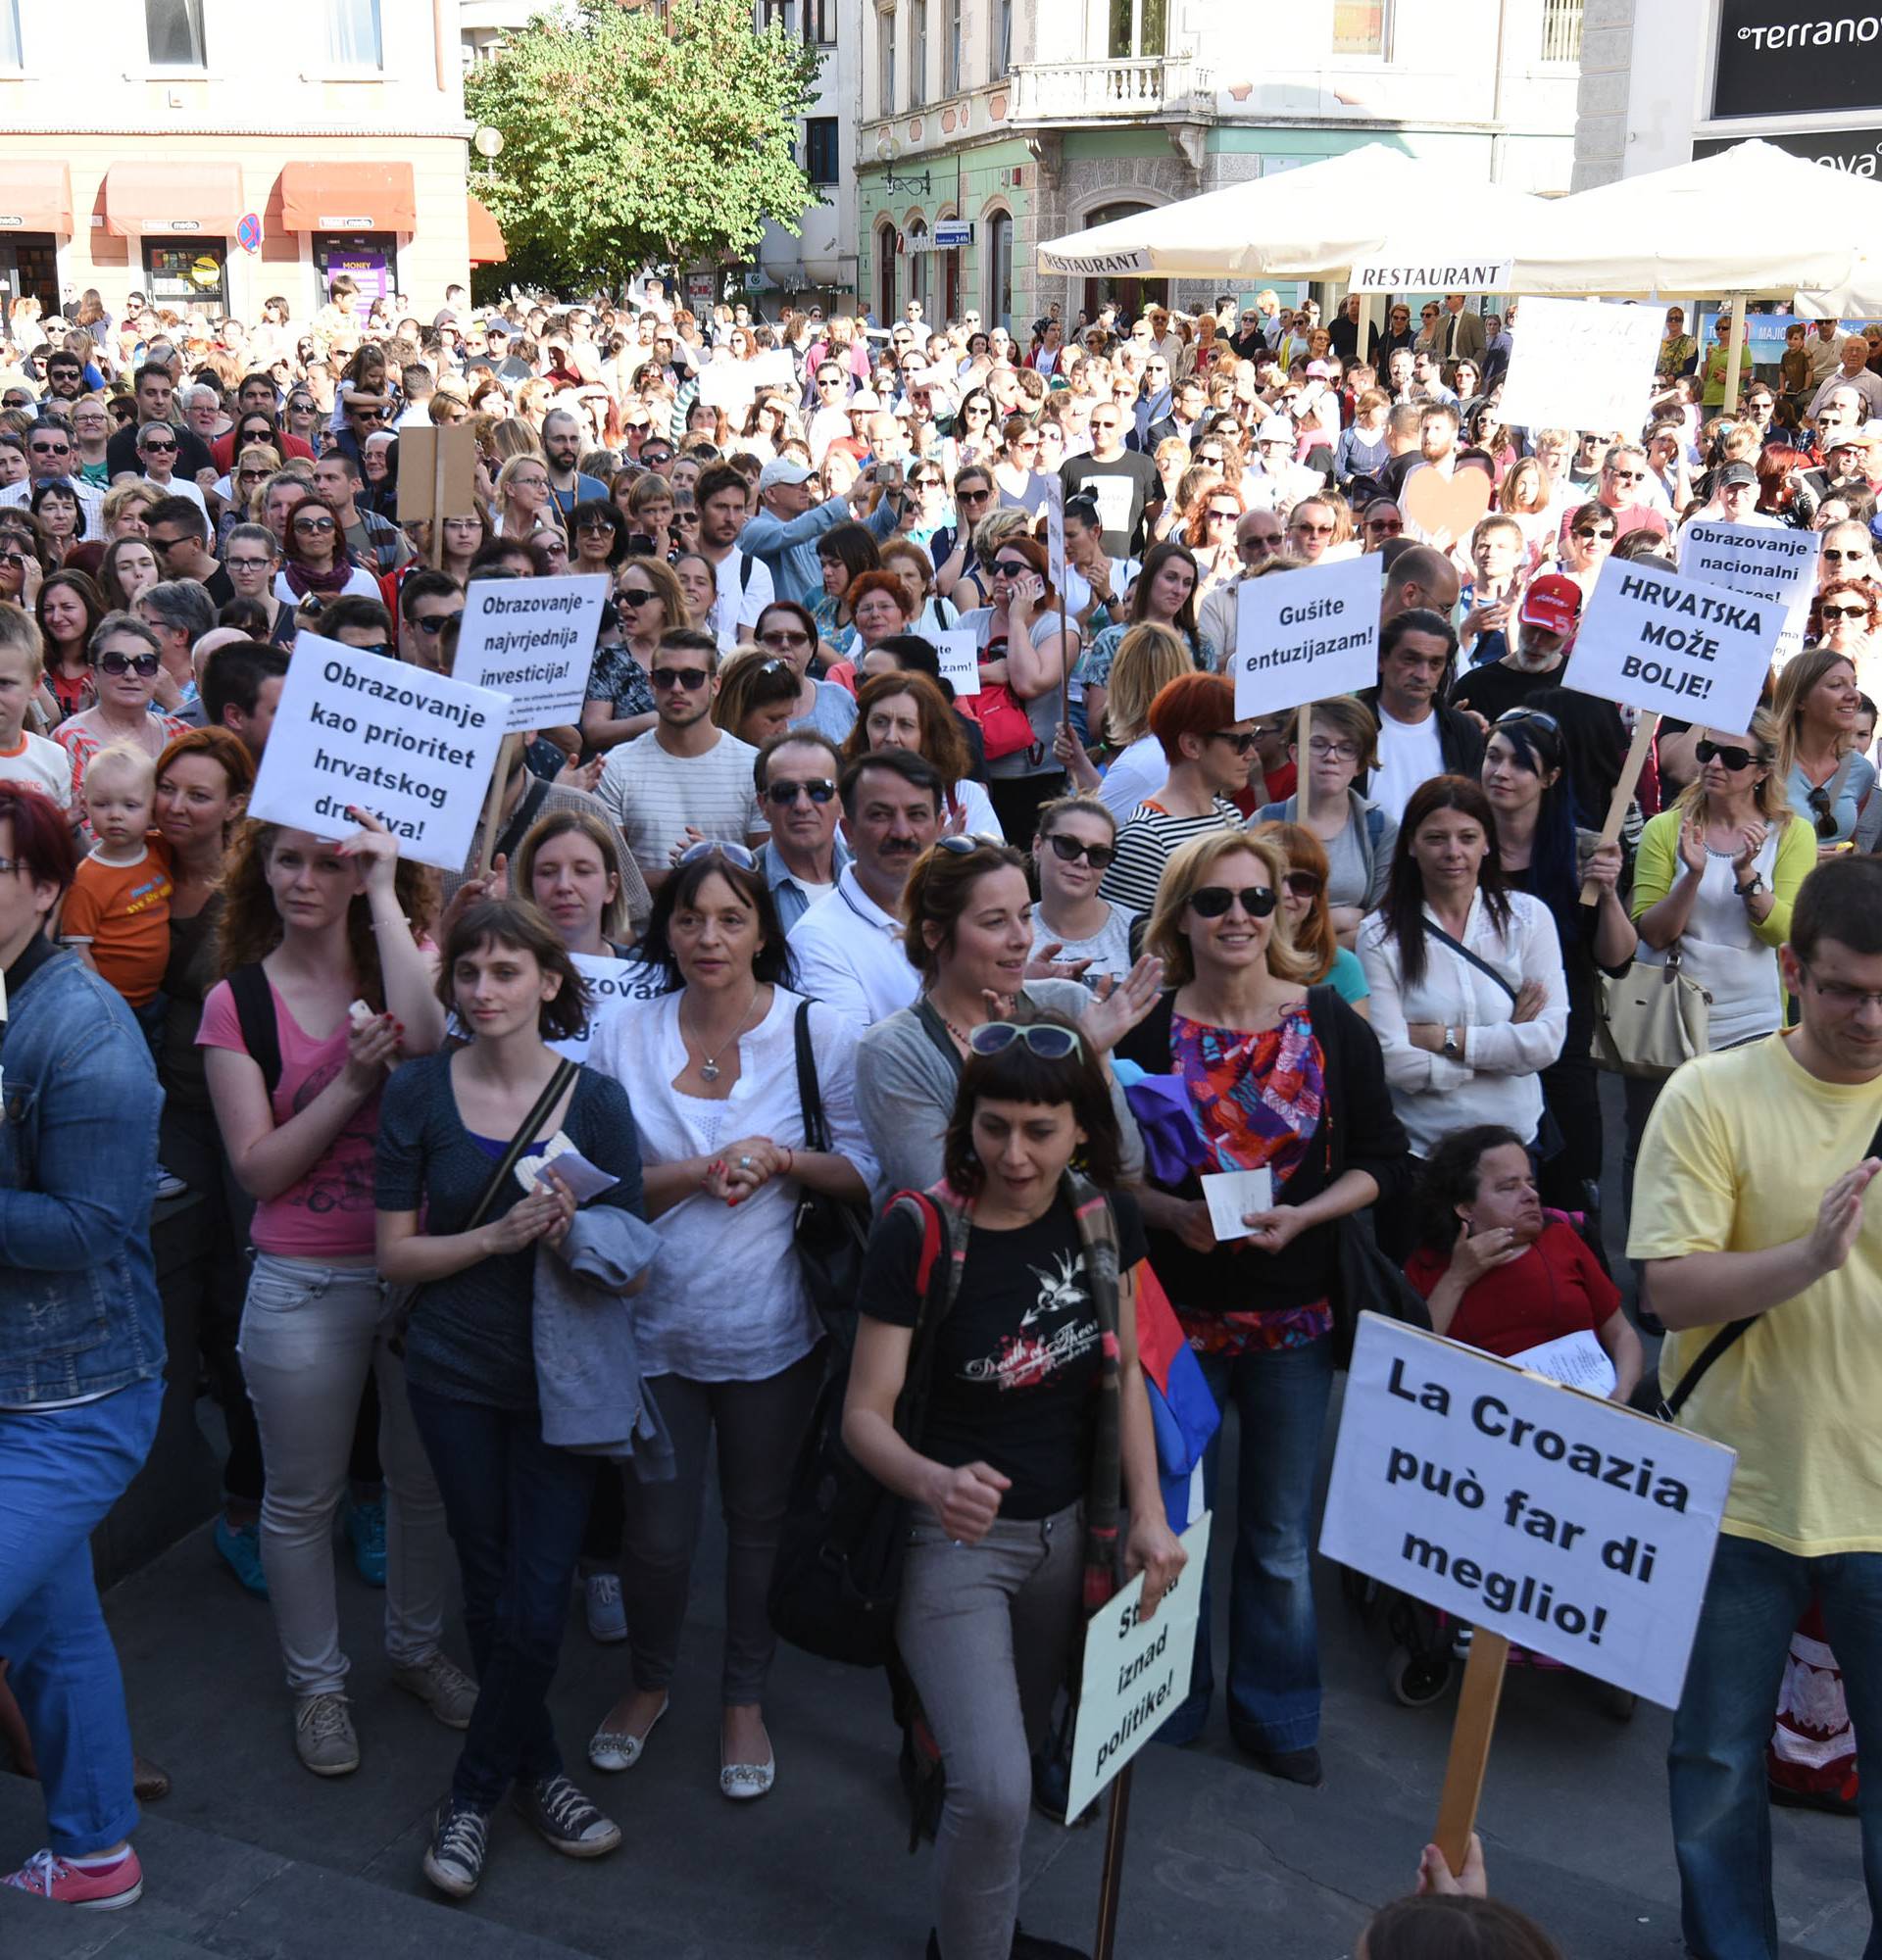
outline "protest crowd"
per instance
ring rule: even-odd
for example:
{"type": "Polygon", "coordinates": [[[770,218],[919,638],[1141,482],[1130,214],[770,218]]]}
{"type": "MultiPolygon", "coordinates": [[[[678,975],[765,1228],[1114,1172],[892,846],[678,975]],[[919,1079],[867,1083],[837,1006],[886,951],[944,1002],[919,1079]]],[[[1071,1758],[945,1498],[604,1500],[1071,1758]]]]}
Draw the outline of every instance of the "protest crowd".
{"type": "MultiPolygon", "coordinates": [[[[332,1779],[361,1764],[334,1592],[337,1558],[385,1588],[385,1666],[457,1742],[422,1865],[440,1894],[475,1892],[506,1806],[570,1858],[619,1847],[619,1781],[661,1742],[711,1471],[726,1534],[719,1789],[747,1805],[784,1777],[765,1717],[774,1648],[808,1622],[803,1466],[841,1462],[845,1494],[894,1515],[882,1629],[916,1827],[933,1838],[930,1955],[959,1960],[1078,1952],[1016,1922],[1027,1814],[1065,1814],[1065,1706],[1086,1615],[1141,1574],[1147,1614],[1184,1571],[1183,1532],[1207,1507],[1226,1547],[1228,1729],[1257,1771],[1322,1783],[1312,1513],[1334,1380],[1368,1306],[1503,1358],[1566,1346],[1609,1396],[1730,1446],[1738,1461],[1668,1756],[1686,1948],[1706,1960],[1775,1956],[1769,1802],[1858,1814],[1872,1909],[1882,1901],[1882,1804],[1857,1761],[1882,1743],[1882,1219],[1864,1209],[1882,1140],[1881,339],[1808,320],[1726,407],[1722,334],[1702,348],[1677,308],[1626,426],[1508,427],[1498,401],[1523,323],[1458,297],[1320,316],[1264,292],[1213,310],[1000,324],[688,310],[649,276],[631,303],[360,301],[342,276],[315,318],[237,321],[87,293],[68,320],[16,302],[0,361],[0,1757],[42,1781],[46,1845],[4,1881],[56,1906],[125,1907],[146,1884],[131,1835],[168,1779],[139,1755],[87,1544],[151,1449],[167,1363],[150,1215],[187,1198],[209,1246],[189,1370],[219,1405],[228,1441],[214,1556],[272,1615],[285,1692],[252,1737],[332,1779]],[[362,791],[321,831],[247,813],[308,771],[337,689],[277,719],[291,676],[342,650],[436,693],[471,637],[467,594],[600,580],[580,703],[505,744],[462,860],[425,862],[362,791]],[[1748,718],[1682,723],[1569,685],[1582,622],[1622,571],[1678,577],[1693,525],[1799,539],[1813,564],[1748,718]],[[1361,690],[1263,706],[1236,667],[1254,585],[1376,573],[1376,673],[1361,690]],[[583,1738],[558,1738],[548,1701],[570,1619],[628,1662],[583,1738]],[[1603,1171],[1624,1205],[1630,1271],[1602,1250],[1603,1171]],[[1239,1421],[1232,1490],[1216,1424],[1239,1421]]],[[[1552,1955],[1550,1936],[1427,1848],[1418,1892],[1374,1919],[1368,1954],[1552,1955]]],[[[1200,1734],[1215,1683],[1207,1580],[1191,1677],[1159,1741],[1200,1734]]]]}

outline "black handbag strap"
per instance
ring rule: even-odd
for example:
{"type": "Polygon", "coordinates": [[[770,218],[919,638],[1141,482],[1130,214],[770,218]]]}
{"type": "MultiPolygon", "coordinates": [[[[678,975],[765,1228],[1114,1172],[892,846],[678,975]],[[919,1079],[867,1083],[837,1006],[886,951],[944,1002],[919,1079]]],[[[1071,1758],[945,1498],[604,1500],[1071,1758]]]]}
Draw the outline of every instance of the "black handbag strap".
{"type": "Polygon", "coordinates": [[[1427,918],[1421,917],[1420,924],[1425,935],[1441,944],[1456,954],[1471,966],[1489,977],[1508,994],[1513,1006],[1519,997],[1519,990],[1497,968],[1459,940],[1427,918]]]}
{"type": "Polygon", "coordinates": [[[794,1033],[797,1085],[806,1149],[816,1152],[828,1152],[831,1149],[815,1063],[809,1021],[811,1002],[804,999],[796,1008],[794,1033]]]}
{"type": "MultiPolygon", "coordinates": [[[[1691,1366],[1659,1403],[1657,1412],[1661,1419],[1671,1423],[1714,1364],[1766,1314],[1761,1312],[1725,1325],[1716,1332],[1691,1366]]],[[[1878,1125],[1865,1156],[1882,1155],[1882,1123],[1878,1125]]]]}
{"type": "Polygon", "coordinates": [[[566,1058],[561,1059],[541,1095],[525,1116],[495,1168],[473,1210],[460,1230],[468,1232],[480,1226],[503,1187],[535,1138],[541,1125],[547,1118],[577,1072],[578,1064],[566,1058]]]}

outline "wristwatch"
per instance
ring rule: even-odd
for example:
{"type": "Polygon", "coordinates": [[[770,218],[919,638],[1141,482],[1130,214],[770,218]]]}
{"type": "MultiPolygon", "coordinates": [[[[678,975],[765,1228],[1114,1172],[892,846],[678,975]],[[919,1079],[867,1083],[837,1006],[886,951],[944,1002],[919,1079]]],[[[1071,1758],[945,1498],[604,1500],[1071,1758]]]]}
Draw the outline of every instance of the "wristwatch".
{"type": "Polygon", "coordinates": [[[1459,1030],[1448,1026],[1444,1030],[1441,1054],[1446,1059],[1461,1060],[1462,1053],[1459,1030]]]}
{"type": "Polygon", "coordinates": [[[1734,894],[1744,900],[1756,896],[1766,888],[1760,871],[1754,870],[1749,882],[1742,885],[1734,884],[1734,894]]]}

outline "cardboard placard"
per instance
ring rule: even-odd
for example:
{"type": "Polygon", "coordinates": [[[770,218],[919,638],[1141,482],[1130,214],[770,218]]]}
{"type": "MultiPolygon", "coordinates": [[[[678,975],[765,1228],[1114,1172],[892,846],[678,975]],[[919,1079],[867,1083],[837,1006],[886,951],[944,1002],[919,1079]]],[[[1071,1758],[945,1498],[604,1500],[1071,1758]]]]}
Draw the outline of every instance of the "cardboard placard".
{"type": "Polygon", "coordinates": [[[505,733],[579,723],[609,581],[604,574],[575,574],[561,577],[471,582],[468,592],[452,672],[457,679],[511,696],[511,715],[505,733]]]}
{"type": "Polygon", "coordinates": [[[462,871],[472,845],[511,707],[509,697],[305,632],[298,636],[249,807],[249,814],[332,839],[347,837],[358,826],[345,814],[348,805],[371,810],[398,840],[401,856],[441,869],[462,871]]]}
{"type": "Polygon", "coordinates": [[[1048,581],[1062,598],[1065,591],[1066,569],[1065,527],[1065,490],[1063,481],[1056,473],[1045,477],[1042,510],[1047,524],[1048,581]]]}
{"type": "Polygon", "coordinates": [[[1512,350],[1498,413],[1505,425],[1632,433],[1641,422],[1650,398],[1663,326],[1663,308],[1652,305],[1634,306],[1560,298],[1522,297],[1512,339],[1512,350]]]}
{"type": "Polygon", "coordinates": [[[407,425],[397,430],[398,500],[397,513],[399,523],[437,522],[448,516],[469,516],[475,514],[475,440],[469,423],[448,425],[407,425]]]}
{"type": "Polygon", "coordinates": [[[1188,1561],[1147,1624],[1137,1618],[1144,1585],[1141,1573],[1090,1618],[1086,1634],[1081,1688],[1073,1742],[1066,1818],[1076,1818],[1148,1741],[1188,1691],[1213,1513],[1206,1513],[1180,1537],[1188,1561]]]}
{"type": "Polygon", "coordinates": [[[1506,292],[1512,283],[1513,259],[1491,254],[1435,256],[1430,254],[1388,250],[1353,260],[1347,289],[1363,294],[1461,293],[1506,292]]]}
{"type": "Polygon", "coordinates": [[[1375,554],[1322,564],[1279,575],[1242,580],[1237,586],[1237,633],[1234,671],[1236,717],[1241,720],[1369,687],[1377,681],[1377,645],[1383,570],[1375,554]]]}
{"type": "Polygon", "coordinates": [[[1773,649],[1773,663],[1779,666],[1804,647],[1809,605],[1816,587],[1822,537],[1820,532],[1694,519],[1677,534],[1676,549],[1681,574],[1770,600],[1783,608],[1784,621],[1773,649]]]}
{"type": "Polygon", "coordinates": [[[937,648],[941,677],[951,685],[957,698],[976,695],[981,691],[978,670],[982,651],[976,635],[970,630],[949,630],[932,634],[931,643],[937,648]]]}
{"type": "Polygon", "coordinates": [[[1671,1708],[1678,1702],[1736,1458],[1735,1452],[1705,1438],[1534,1376],[1476,1350],[1367,1312],[1360,1319],[1319,1539],[1322,1555],[1573,1668],[1671,1708]]]}
{"type": "Polygon", "coordinates": [[[1785,613],[1776,604],[1651,565],[1610,560],[1604,564],[1583,616],[1563,677],[1565,685],[1646,712],[1670,715],[1735,733],[1745,732],[1758,703],[1785,613]]]}

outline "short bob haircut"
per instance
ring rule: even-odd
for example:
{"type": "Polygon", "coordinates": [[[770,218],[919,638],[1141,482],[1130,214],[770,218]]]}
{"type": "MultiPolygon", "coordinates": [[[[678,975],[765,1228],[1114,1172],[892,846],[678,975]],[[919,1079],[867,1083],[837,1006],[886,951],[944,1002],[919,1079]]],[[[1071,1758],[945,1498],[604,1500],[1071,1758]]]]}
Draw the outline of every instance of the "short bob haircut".
{"type": "Polygon", "coordinates": [[[685,984],[671,944],[670,927],[674,912],[693,906],[707,879],[717,874],[756,918],[761,939],[753,961],[753,977],[762,984],[791,986],[793,971],[785,936],[768,884],[761,871],[744,868],[722,852],[714,850],[680,866],[662,883],[644,938],[636,955],[663,974],[663,993],[675,992],[685,984]]]}
{"type": "MultiPolygon", "coordinates": [[[[1324,729],[1335,737],[1352,743],[1360,751],[1355,772],[1362,773],[1379,767],[1377,748],[1379,725],[1373,713],[1353,695],[1338,695],[1312,704],[1310,739],[1324,729]]],[[[1298,748],[1298,717],[1295,730],[1289,737],[1290,748],[1298,748]]]]}
{"type": "Polygon", "coordinates": [[[18,780],[0,780],[0,822],[8,825],[12,852],[35,885],[53,885],[61,895],[72,885],[78,858],[66,816],[53,799],[18,780]]]}
{"type": "Polygon", "coordinates": [[[867,723],[870,711],[882,703],[905,695],[915,701],[919,727],[918,754],[940,774],[948,797],[970,766],[970,752],[959,718],[942,692],[939,683],[920,671],[908,669],[867,678],[856,692],[857,718],[842,748],[846,760],[856,760],[871,751],[867,723]]]}
{"type": "Polygon", "coordinates": [[[161,653],[161,646],[154,631],[137,615],[127,611],[118,610],[106,613],[93,627],[87,645],[88,660],[95,667],[106,640],[125,636],[140,640],[151,653],[161,653]]]}
{"type": "Polygon", "coordinates": [[[844,601],[853,614],[857,606],[863,598],[873,592],[879,592],[888,597],[901,614],[905,623],[912,620],[920,608],[912,602],[900,578],[889,569],[877,568],[854,576],[844,595],[844,601]]]}
{"type": "Polygon", "coordinates": [[[1528,1145],[1513,1131],[1503,1125],[1479,1124],[1450,1132],[1442,1137],[1418,1170],[1416,1189],[1424,1245],[1449,1255],[1457,1241],[1459,1224],[1458,1207],[1474,1200],[1480,1180],[1480,1160],[1489,1151],[1512,1145],[1526,1151],[1528,1145]]]}
{"type": "Polygon", "coordinates": [[[629,943],[633,935],[624,890],[619,837],[613,824],[597,811],[583,808],[566,808],[549,812],[533,823],[520,844],[510,873],[511,889],[533,905],[532,890],[535,861],[542,849],[559,837],[576,833],[593,845],[607,872],[615,879],[615,891],[602,908],[600,927],[603,937],[616,943],[629,943]]]}
{"type": "Polygon", "coordinates": [[[1166,684],[1195,672],[1194,661],[1180,636],[1171,628],[1153,621],[1145,621],[1127,628],[1114,655],[1105,698],[1106,738],[1120,748],[1141,738],[1149,730],[1149,713],[1156,697],[1166,684]]]}
{"type": "MultiPolygon", "coordinates": [[[[1805,964],[1815,958],[1825,941],[1833,941],[1863,958],[1882,955],[1882,858],[1841,856],[1819,862],[1805,878],[1796,899],[1790,936],[1792,952],[1805,964]]],[[[0,793],[13,786],[0,785],[0,793]]]]}
{"type": "Polygon", "coordinates": [[[1075,1124],[1085,1133],[1075,1160],[1083,1174],[1101,1188],[1112,1189],[1119,1181],[1121,1152],[1115,1114],[1106,1078],[1089,1046],[1070,1020],[1046,1010],[1023,1012],[1025,1023],[1065,1027],[1078,1037],[1072,1053],[1057,1059],[1038,1056],[1025,1042],[1016,1039],[995,1055],[968,1054],[963,1067],[944,1144],[944,1175],[954,1191],[967,1198],[979,1196],[985,1175],[974,1147],[972,1129],[975,1108],[982,1100],[1044,1107],[1070,1106],[1075,1124]]]}
{"type": "Polygon", "coordinates": [[[904,952],[928,986],[934,984],[946,956],[952,952],[960,920],[972,902],[973,889],[983,877],[1004,870],[1015,870],[1025,879],[1028,861],[1020,851],[1001,841],[976,839],[971,853],[935,845],[920,855],[911,869],[903,894],[904,952]],[[934,928],[934,944],[929,945],[928,928],[934,928]]]}
{"type": "Polygon", "coordinates": [[[879,548],[873,535],[861,522],[847,521],[833,526],[817,539],[816,550],[819,562],[840,564],[846,567],[852,579],[866,572],[880,569],[879,548]]]}
{"type": "Polygon", "coordinates": [[[1316,969],[1313,959],[1295,947],[1282,900],[1288,861],[1272,839],[1254,833],[1224,829],[1194,839],[1177,850],[1164,866],[1144,941],[1144,950],[1164,959],[1165,989],[1184,987],[1195,978],[1194,958],[1184,921],[1194,893],[1208,883],[1220,862],[1237,854],[1253,855],[1263,865],[1277,905],[1268,919],[1266,966],[1273,977],[1305,984],[1316,969]]]}
{"type": "Polygon", "coordinates": [[[1161,689],[1151,704],[1148,719],[1149,732],[1156,736],[1169,764],[1174,765],[1186,760],[1180,742],[1186,735],[1206,738],[1233,726],[1237,719],[1233,683],[1220,674],[1191,673],[1173,679],[1161,689]]]}
{"type": "Polygon", "coordinates": [[[544,1040],[577,1038],[587,1025],[591,1003],[586,981],[574,964],[562,939],[542,910],[525,899],[481,900],[459,914],[445,938],[436,985],[437,996],[448,1010],[456,1009],[455,969],[460,959],[488,946],[498,946],[532,956],[544,974],[553,975],[560,983],[554,996],[540,1004],[538,1026],[544,1040]]]}

